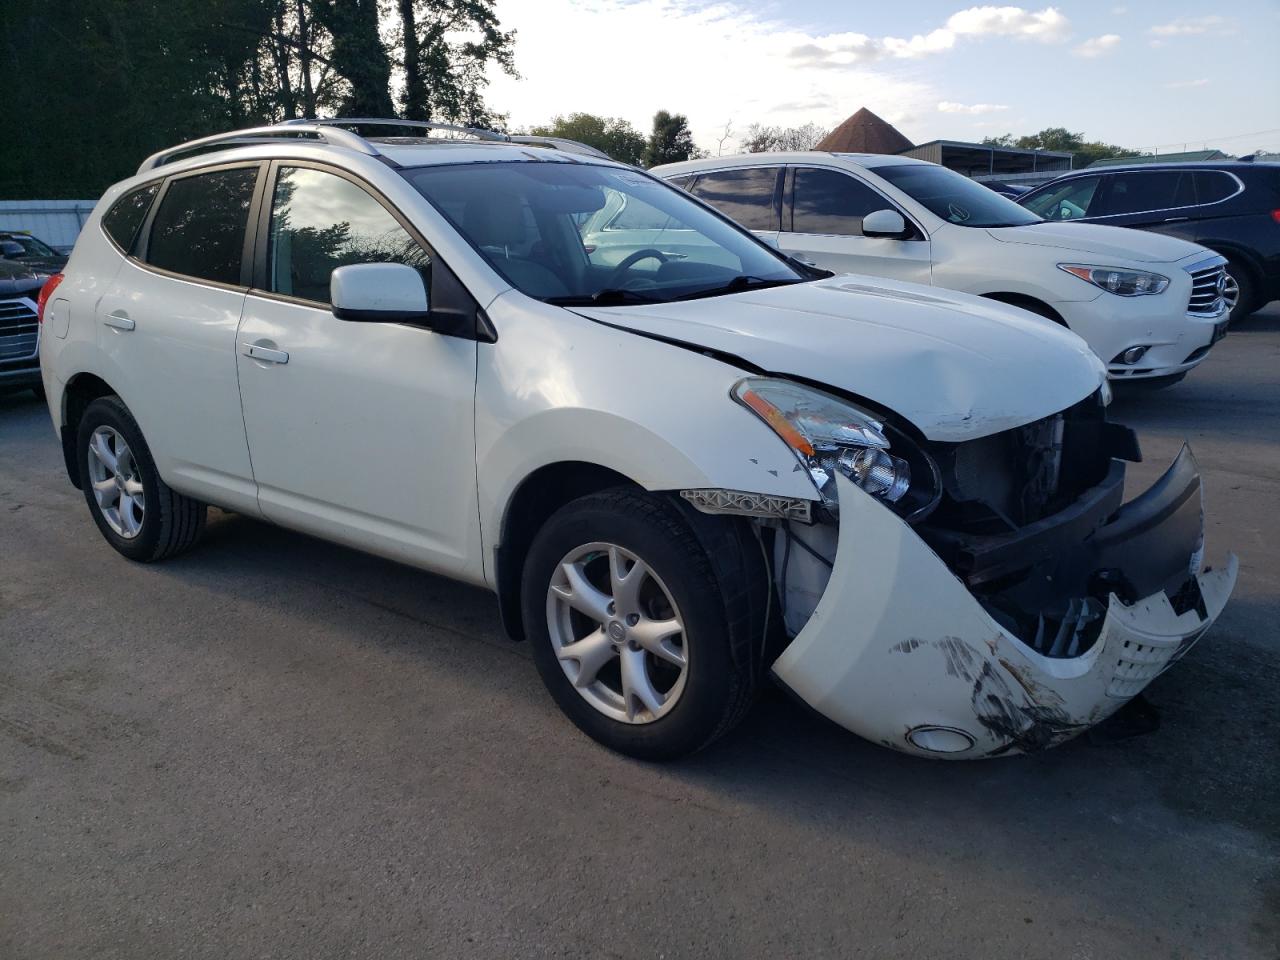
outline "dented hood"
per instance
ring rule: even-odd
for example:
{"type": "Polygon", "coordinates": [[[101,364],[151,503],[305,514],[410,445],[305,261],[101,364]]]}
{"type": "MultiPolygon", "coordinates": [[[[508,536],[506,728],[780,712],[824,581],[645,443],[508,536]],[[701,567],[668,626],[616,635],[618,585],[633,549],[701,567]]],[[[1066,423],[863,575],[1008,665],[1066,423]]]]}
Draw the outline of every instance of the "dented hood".
{"type": "Polygon", "coordinates": [[[875,278],[849,276],[690,301],[608,308],[574,308],[576,312],[617,327],[733,355],[771,373],[823,383],[863,397],[906,418],[931,440],[958,441],[984,436],[1040,419],[1074,404],[1096,390],[1105,378],[1105,369],[1083,341],[1059,325],[1014,308],[965,294],[875,278]]]}
{"type": "Polygon", "coordinates": [[[1092,265],[1107,266],[1116,264],[1098,262],[1103,259],[1146,263],[1174,263],[1196,254],[1208,255],[1209,251],[1191,242],[1155,233],[1099,224],[1074,222],[1043,222],[1019,226],[988,229],[988,233],[995,239],[1002,242],[1057,248],[1079,254],[1075,259],[1092,265]]]}

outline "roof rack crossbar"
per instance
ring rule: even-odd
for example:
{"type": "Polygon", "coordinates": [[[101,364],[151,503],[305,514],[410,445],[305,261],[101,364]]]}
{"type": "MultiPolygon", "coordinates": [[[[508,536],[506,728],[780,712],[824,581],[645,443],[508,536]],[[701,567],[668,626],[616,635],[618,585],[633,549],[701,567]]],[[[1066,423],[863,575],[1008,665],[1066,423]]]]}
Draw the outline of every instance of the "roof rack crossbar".
{"type": "Polygon", "coordinates": [[[341,128],[347,126],[384,126],[402,128],[446,131],[466,134],[482,140],[505,142],[511,139],[505,134],[480,128],[430,121],[407,120],[394,118],[342,117],[341,118],[305,119],[287,121],[281,126],[310,125],[341,128]]]}
{"type": "Polygon", "coordinates": [[[275,142],[278,138],[311,134],[324,141],[348,148],[369,156],[378,156],[379,152],[365,139],[347,130],[317,122],[305,121],[250,128],[207,136],[156,152],[147,158],[139,168],[138,173],[144,173],[171,162],[181,156],[208,147],[223,144],[231,145],[275,142]]]}

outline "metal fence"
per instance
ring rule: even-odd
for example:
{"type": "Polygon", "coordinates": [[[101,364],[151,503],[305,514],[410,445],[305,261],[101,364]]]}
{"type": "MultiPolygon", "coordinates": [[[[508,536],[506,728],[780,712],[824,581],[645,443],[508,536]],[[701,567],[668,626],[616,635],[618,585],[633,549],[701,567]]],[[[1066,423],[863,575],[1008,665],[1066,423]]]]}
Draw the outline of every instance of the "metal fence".
{"type": "Polygon", "coordinates": [[[96,200],[24,200],[20,201],[0,201],[0,230],[27,231],[55,248],[69,250],[74,244],[81,228],[96,204],[96,200]]]}

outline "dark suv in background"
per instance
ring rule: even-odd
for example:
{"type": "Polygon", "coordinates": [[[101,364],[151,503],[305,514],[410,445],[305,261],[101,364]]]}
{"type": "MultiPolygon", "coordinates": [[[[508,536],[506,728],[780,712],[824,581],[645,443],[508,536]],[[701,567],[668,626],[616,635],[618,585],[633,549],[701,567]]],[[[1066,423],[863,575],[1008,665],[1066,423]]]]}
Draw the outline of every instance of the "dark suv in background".
{"type": "Polygon", "coordinates": [[[26,232],[0,230],[0,392],[30,388],[41,394],[41,379],[39,365],[39,326],[37,316],[37,303],[40,289],[49,277],[60,270],[68,259],[26,232]]]}
{"type": "Polygon", "coordinates": [[[1280,299],[1280,164],[1242,161],[1200,162],[1114,166],[1096,170],[1087,169],[1062,176],[1018,198],[1018,202],[1048,221],[1078,220],[1152,231],[1199,243],[1229,259],[1223,296],[1231,306],[1231,320],[1238,320],[1273,300],[1280,299]]]}

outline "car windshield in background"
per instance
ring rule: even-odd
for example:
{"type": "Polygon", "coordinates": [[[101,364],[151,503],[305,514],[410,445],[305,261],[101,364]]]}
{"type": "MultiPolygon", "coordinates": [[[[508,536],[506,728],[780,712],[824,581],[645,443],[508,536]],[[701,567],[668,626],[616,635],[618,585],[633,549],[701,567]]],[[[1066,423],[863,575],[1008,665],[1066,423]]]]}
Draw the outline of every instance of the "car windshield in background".
{"type": "Polygon", "coordinates": [[[22,234],[12,234],[8,238],[20,245],[24,251],[23,258],[46,258],[59,256],[56,252],[42,242],[30,236],[22,234]]]}
{"type": "Polygon", "coordinates": [[[632,170],[580,163],[497,162],[482,164],[429,166],[403,170],[403,174],[458,230],[463,237],[511,284],[529,296],[559,304],[620,304],[671,301],[807,280],[768,247],[698,204],[684,192],[632,170]]]}
{"type": "Polygon", "coordinates": [[[957,225],[982,228],[1016,226],[1040,222],[1040,218],[1023,207],[959,173],[936,164],[888,164],[870,167],[873,172],[910,196],[938,216],[957,225]]]}

